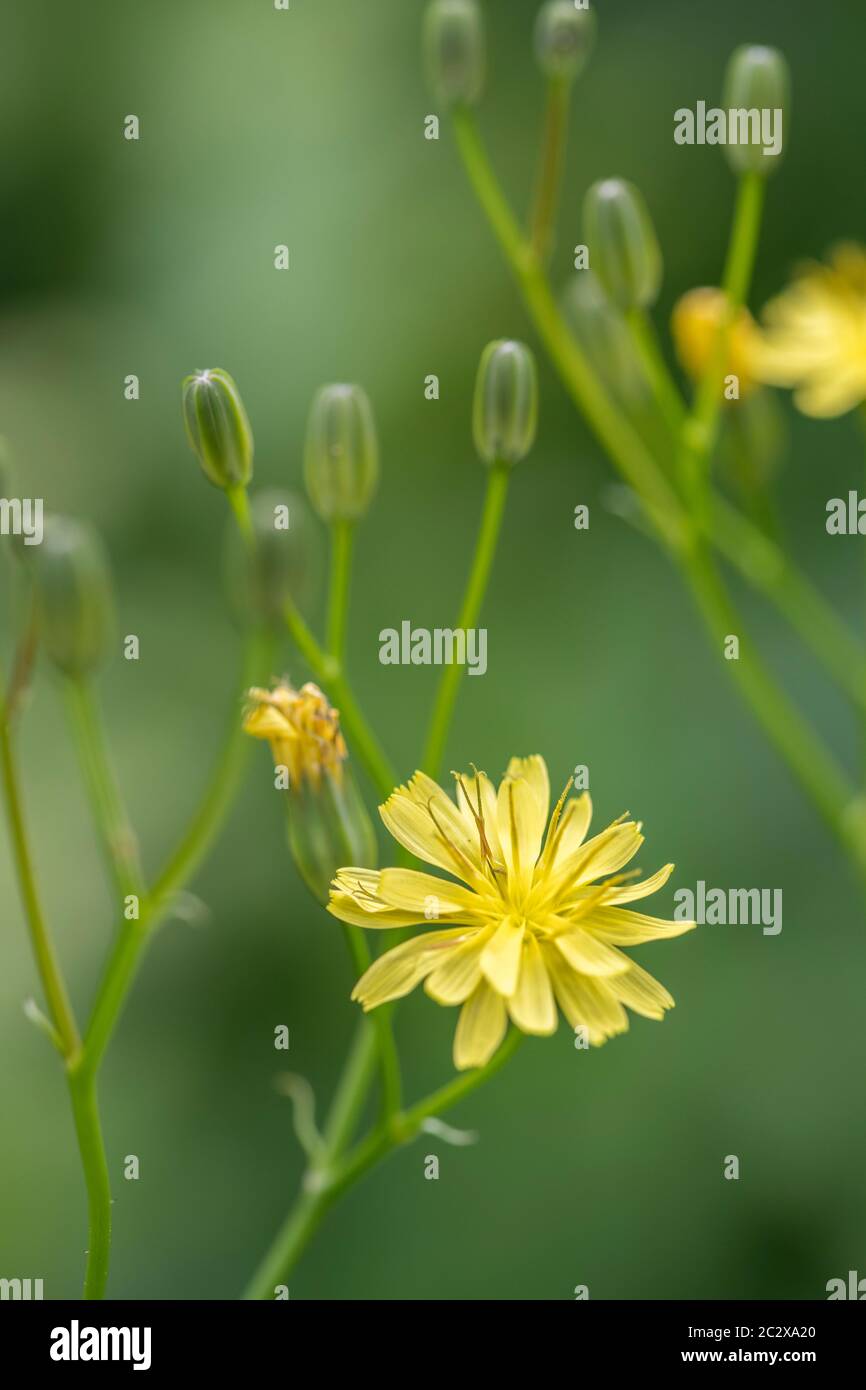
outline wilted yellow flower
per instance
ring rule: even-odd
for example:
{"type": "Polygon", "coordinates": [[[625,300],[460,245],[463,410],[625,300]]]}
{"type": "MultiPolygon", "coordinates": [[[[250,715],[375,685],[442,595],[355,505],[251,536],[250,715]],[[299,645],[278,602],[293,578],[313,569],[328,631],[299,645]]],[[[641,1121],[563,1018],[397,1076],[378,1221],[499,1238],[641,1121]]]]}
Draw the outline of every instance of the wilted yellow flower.
{"type": "MultiPolygon", "coordinates": [[[[671,327],[675,348],[682,367],[693,381],[699,381],[710,364],[726,304],[726,296],[722,290],[711,287],[701,287],[689,291],[679,299],[672,312],[671,327]]],[[[749,311],[741,307],[730,328],[724,374],[738,377],[741,398],[757,384],[755,361],[759,345],[759,331],[749,311]]]]}
{"type": "Polygon", "coordinates": [[[285,766],[288,770],[290,787],[298,788],[304,781],[316,787],[326,771],[339,779],[347,752],[340,728],[338,711],[331,707],[322,691],[315,684],[307,682],[297,691],[285,680],[270,690],[254,688],[248,692],[249,705],[244,718],[243,728],[249,735],[269,741],[276,766],[285,766]]]}
{"type": "Polygon", "coordinates": [[[794,402],[800,411],[812,417],[827,418],[842,415],[866,400],[866,250],[851,243],[838,246],[831,254],[829,264],[810,263],[802,267],[789,287],[766,306],[763,316],[766,328],[757,365],[762,380],[771,384],[795,388],[794,402]]]}
{"type": "Polygon", "coordinates": [[[461,884],[411,869],[340,869],[334,882],[328,911],[343,921],[366,927],[392,928],[437,921],[448,925],[419,935],[380,956],[358,982],[352,995],[368,1010],[409,993],[420,981],[436,1003],[462,1006],[454,1042],[454,1062],[458,1070],[483,1065],[497,1049],[510,1019],[523,1032],[547,1036],[557,1029],[557,1003],[572,1027],[586,1026],[589,1041],[598,1044],[629,1027],[625,1006],[656,1020],[674,1003],[666,989],[617,948],[681,934],[696,924],[653,919],[623,906],[655,892],[668,880],[673,864],[641,882],[620,872],[644,842],[638,823],[622,818],[587,842],[592,807],[588,793],[568,799],[569,783],[548,822],[550,794],[547,767],[542,757],[512,758],[498,792],[484,773],[456,776],[457,805],[437,784],[420,771],[379,809],[388,831],[413,855],[456,876],[461,884]]]}

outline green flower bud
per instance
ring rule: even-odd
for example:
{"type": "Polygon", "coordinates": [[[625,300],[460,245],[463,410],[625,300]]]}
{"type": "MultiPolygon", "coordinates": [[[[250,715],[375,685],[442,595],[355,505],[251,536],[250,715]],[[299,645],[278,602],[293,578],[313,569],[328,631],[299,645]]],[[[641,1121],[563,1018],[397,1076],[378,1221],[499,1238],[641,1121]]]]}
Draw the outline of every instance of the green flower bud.
{"type": "Polygon", "coordinates": [[[574,272],[562,295],[563,312],[579,343],[609,388],[625,405],[642,406],[651,399],[652,392],[634,348],[633,341],[624,317],[605,292],[594,272],[588,269],[574,272]]]}
{"type": "Polygon", "coordinates": [[[267,491],[250,496],[250,514],[255,544],[251,547],[244,542],[235,524],[228,527],[228,590],[236,609],[243,618],[278,626],[282,624],[286,600],[291,599],[298,607],[303,607],[309,595],[318,556],[317,533],[305,499],[296,494],[267,491]]]}
{"type": "Polygon", "coordinates": [[[271,690],[251,689],[243,727],[247,734],[269,742],[278,778],[285,778],[290,849],[303,879],[318,902],[327,903],[330,885],[338,869],[350,866],[375,868],[377,860],[376,840],[371,821],[347,765],[347,749],[341,733],[338,714],[318,687],[308,682],[298,691],[286,682],[280,682],[271,690]]]}
{"type": "Polygon", "coordinates": [[[647,308],[658,296],[662,275],[662,257],[652,222],[642,195],[632,184],[620,179],[606,179],[592,185],[585,196],[584,218],[592,265],[607,293],[620,309],[647,308]]]}
{"type": "Polygon", "coordinates": [[[424,30],[426,65],[430,84],[437,100],[447,107],[476,104],[482,94],[485,68],[485,40],[482,13],[477,0],[433,0],[426,12],[424,30]]]}
{"type": "Polygon", "coordinates": [[[723,104],[728,116],[727,143],[724,150],[729,164],[736,174],[752,172],[768,176],[777,168],[784,143],[784,124],[788,113],[790,82],[787,60],[774,48],[754,45],[740,47],[731,55],[725,75],[723,104]],[[737,131],[732,130],[733,112],[737,112],[737,131]]]}
{"type": "Polygon", "coordinates": [[[226,490],[246,486],[252,477],[254,444],[251,428],[236,383],[228,373],[220,369],[202,371],[187,377],[183,383],[183,413],[188,440],[208,480],[217,487],[226,490]]]}
{"type": "Polygon", "coordinates": [[[379,470],[377,437],[371,405],[365,391],[357,385],[336,384],[320,387],[313,400],[308,421],[305,451],[305,479],[308,493],[315,511],[326,522],[357,520],[366,513],[377,486],[379,470]]]}
{"type": "Polygon", "coordinates": [[[582,72],[588,61],[594,45],[596,33],[596,19],[594,11],[587,9],[576,9],[573,0],[547,0],[539,12],[535,27],[535,49],[539,66],[546,77],[570,82],[575,80],[582,72]]]}
{"type": "Polygon", "coordinates": [[[489,343],[483,351],[477,375],[473,411],[473,433],[476,448],[482,460],[488,464],[503,463],[514,464],[525,458],[534,443],[538,414],[538,390],[536,362],[529,348],[517,341],[500,340],[489,343]]]}
{"type": "Polygon", "coordinates": [[[371,821],[350,771],[345,767],[339,780],[327,774],[317,789],[305,784],[288,795],[288,836],[291,853],[303,880],[318,902],[328,904],[330,885],[338,870],[346,866],[376,868],[378,858],[376,839],[371,821]]]}
{"type": "Polygon", "coordinates": [[[70,518],[51,516],[47,520],[35,570],[40,641],[51,661],[67,676],[76,677],[90,673],[103,661],[114,633],[114,614],[109,565],[101,538],[88,526],[70,518]]]}

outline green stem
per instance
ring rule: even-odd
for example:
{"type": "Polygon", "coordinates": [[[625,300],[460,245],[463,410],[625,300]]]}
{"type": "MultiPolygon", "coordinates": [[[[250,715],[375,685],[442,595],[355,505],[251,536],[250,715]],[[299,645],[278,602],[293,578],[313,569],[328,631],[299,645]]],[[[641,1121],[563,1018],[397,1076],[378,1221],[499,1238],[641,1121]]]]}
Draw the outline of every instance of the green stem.
{"type": "MultiPolygon", "coordinates": [[[[510,475],[509,465],[497,462],[491,467],[473,560],[457,623],[457,629],[465,632],[475,626],[480,613],[488,583],[504,513],[510,475]]],[[[455,663],[445,667],[439,683],[422,764],[429,776],[436,778],[441,763],[462,674],[464,669],[455,663]]]]}
{"type": "Polygon", "coordinates": [[[22,800],[12,744],[11,732],[5,708],[0,714],[0,768],[14,862],[33,950],[51,1020],[61,1043],[64,1057],[70,1059],[76,1055],[80,1047],[80,1037],[64,979],[42,905],[24,819],[22,800]]]}
{"type": "Polygon", "coordinates": [[[86,679],[78,677],[66,680],[65,688],[75,737],[78,747],[97,827],[106,855],[109,869],[121,898],[143,895],[143,879],[136,836],[129,819],[107,749],[103,724],[94,690],[86,679]]]}
{"type": "Polygon", "coordinates": [[[548,259],[552,243],[553,229],[560,192],[564,159],[572,82],[552,76],[547,82],[544,128],[534,206],[531,221],[531,243],[533,254],[540,264],[545,264],[548,259]]]}
{"type": "MultiPolygon", "coordinates": [[[[401,1096],[401,1082],[399,1061],[391,1023],[391,1012],[385,1009],[378,1009],[373,1014],[372,1027],[378,1042],[381,1065],[382,1097],[382,1116],[384,1122],[399,1109],[401,1096]]],[[[364,933],[360,927],[343,924],[343,929],[355,969],[356,979],[361,977],[370,966],[372,958],[364,933]]]]}
{"type": "MultiPolygon", "coordinates": [[[[101,978],[85,1037],[81,1069],[95,1074],[109,1042],[138,969],[144,949],[153,931],[169,907],[173,896],[194,875],[221,827],[235,794],[247,753],[247,741],[242,731],[238,705],[233,703],[221,752],[201,800],[177,848],[161,872],[149,894],[142,895],[138,920],[123,921],[101,978]]],[[[264,680],[271,661],[272,639],[265,633],[252,633],[248,639],[241,671],[239,694],[264,680]]]]}
{"type": "Polygon", "coordinates": [[[688,496],[693,498],[696,508],[705,510],[707,502],[706,486],[709,476],[709,466],[717,438],[724,396],[723,383],[731,330],[747,298],[756,256],[764,201],[765,181],[761,175],[751,172],[740,177],[738,187],[729,246],[723,278],[724,307],[707,366],[698,385],[692,410],[683,429],[678,469],[688,496]]]}
{"type": "Polygon", "coordinates": [[[284,608],[284,619],[290,635],[315,676],[329,691],[339,709],[343,728],[380,795],[387,798],[397,785],[397,778],[361,711],[340,663],[321,648],[292,601],[288,601],[284,608]]]}
{"type": "Polygon", "coordinates": [[[108,1278],[111,1244],[112,1208],[110,1181],[100,1121],[95,1076],[83,1072],[68,1076],[72,1108],[88,1199],[88,1245],[83,1296],[87,1300],[103,1299],[108,1278]]]}
{"type": "Polygon", "coordinates": [[[327,651],[342,667],[344,663],[350,577],[354,532],[353,523],[344,520],[333,523],[331,534],[331,572],[327,629],[327,651]]]}
{"type": "Polygon", "coordinates": [[[364,1017],[359,1023],[350,1053],[330,1109],[324,1132],[325,1150],[333,1156],[341,1155],[354,1134],[369,1090],[380,1061],[379,1040],[371,1019],[364,1017]]]}
{"type": "Polygon", "coordinates": [[[679,436],[686,413],[684,402],[662,355],[656,334],[645,310],[633,309],[625,316],[636,352],[645,376],[653,392],[666,425],[675,439],[679,436]]]}
{"type": "Polygon", "coordinates": [[[349,1155],[335,1163],[333,1155],[326,1152],[321,1163],[311,1170],[303,1192],[294,1205],[244,1295],[247,1300],[268,1300],[273,1298],[276,1287],[286,1283],[297,1261],[334,1203],[389,1153],[416,1137],[426,1119],[443,1113],[475,1091],[495,1075],[513,1055],[524,1035],[513,1028],[502,1045],[487,1065],[459,1077],[407,1111],[395,1116],[390,1125],[373,1130],[349,1155]]]}

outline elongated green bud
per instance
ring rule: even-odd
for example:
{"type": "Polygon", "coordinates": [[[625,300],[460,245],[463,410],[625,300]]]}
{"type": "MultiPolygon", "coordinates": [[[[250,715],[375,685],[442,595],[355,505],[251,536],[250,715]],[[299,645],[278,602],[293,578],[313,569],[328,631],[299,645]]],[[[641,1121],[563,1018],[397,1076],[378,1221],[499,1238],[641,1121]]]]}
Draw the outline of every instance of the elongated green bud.
{"type": "Polygon", "coordinates": [[[309,594],[317,558],[316,531],[305,499],[297,494],[266,491],[250,496],[250,514],[253,531],[253,546],[245,544],[234,524],[228,528],[228,577],[230,594],[243,617],[268,624],[281,626],[287,599],[302,607],[309,594]]]}
{"type": "Polygon", "coordinates": [[[68,677],[86,676],[100,665],[107,653],[114,631],[114,611],[109,567],[106,552],[99,536],[86,524],[64,517],[48,517],[35,569],[36,593],[41,644],[54,665],[68,677]]]}
{"type": "Polygon", "coordinates": [[[473,411],[473,432],[476,448],[482,460],[488,464],[501,463],[516,464],[528,454],[535,440],[538,415],[538,391],[536,363],[532,351],[520,341],[500,340],[489,343],[483,351],[477,375],[473,411]]]}
{"type": "Polygon", "coordinates": [[[308,423],[305,451],[305,478],[308,494],[316,513],[327,522],[356,520],[365,515],[376,489],[379,473],[378,445],[373,414],[369,399],[360,385],[334,384],[320,388],[312,402],[308,423]]]}
{"type": "Polygon", "coordinates": [[[485,69],[485,42],[483,17],[477,0],[432,0],[426,12],[424,28],[425,56],[429,82],[436,99],[447,107],[476,104],[482,93],[485,69]]]}
{"type": "Polygon", "coordinates": [[[651,398],[651,390],[634,348],[633,341],[623,314],[606,293],[594,272],[589,268],[574,272],[562,293],[563,311],[581,346],[594,363],[607,385],[623,403],[632,406],[643,406],[651,398]]]}
{"type": "Polygon", "coordinates": [[[648,307],[654,302],[659,292],[662,275],[662,257],[652,222],[642,195],[634,185],[622,179],[606,179],[592,185],[585,196],[584,219],[592,266],[611,299],[622,310],[648,307]]]}
{"type": "Polygon", "coordinates": [[[252,477],[254,445],[251,428],[236,383],[228,373],[220,369],[210,369],[186,377],[183,383],[183,412],[188,440],[208,480],[217,487],[225,490],[246,486],[252,477]]]}
{"type": "Polygon", "coordinates": [[[539,66],[546,77],[571,82],[579,76],[587,64],[595,42],[596,32],[596,18],[593,10],[575,8],[573,0],[547,0],[538,13],[535,28],[535,50],[539,66]]]}
{"type": "Polygon", "coordinates": [[[725,152],[729,164],[738,175],[751,172],[767,176],[777,169],[784,145],[784,127],[789,111],[790,76],[787,62],[782,53],[773,48],[753,45],[740,47],[731,55],[725,75],[723,103],[728,122],[725,152]]]}
{"type": "Polygon", "coordinates": [[[326,906],[329,899],[330,886],[338,870],[349,865],[374,869],[377,864],[377,847],[373,826],[349,769],[345,767],[339,780],[327,774],[318,788],[303,785],[288,797],[288,839],[293,858],[302,878],[317,901],[326,906]]]}
{"type": "Polygon", "coordinates": [[[303,879],[318,902],[327,903],[330,885],[338,869],[351,865],[372,868],[377,862],[376,840],[371,822],[347,764],[347,750],[340,728],[338,711],[332,708],[320,688],[309,682],[298,691],[286,682],[280,682],[271,690],[251,689],[243,727],[248,734],[269,741],[275,766],[275,785],[286,792],[290,849],[303,879]]]}

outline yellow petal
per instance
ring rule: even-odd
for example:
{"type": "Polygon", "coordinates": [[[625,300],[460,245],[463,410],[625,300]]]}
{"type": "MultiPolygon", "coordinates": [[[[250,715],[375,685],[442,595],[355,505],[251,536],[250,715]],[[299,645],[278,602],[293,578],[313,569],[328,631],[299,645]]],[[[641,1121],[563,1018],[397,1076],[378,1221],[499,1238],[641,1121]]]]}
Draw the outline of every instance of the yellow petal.
{"type": "Polygon", "coordinates": [[[654,893],[666,884],[674,868],[674,864],[670,863],[644,880],[613,886],[605,895],[604,901],[606,906],[639,900],[654,893]]]}
{"type": "MultiPolygon", "coordinates": [[[[572,855],[564,859],[557,858],[556,868],[549,878],[550,889],[567,900],[571,890],[604,876],[620,871],[634,856],[644,841],[636,822],[627,821],[613,824],[577,849],[572,855]]],[[[558,911],[564,911],[563,905],[559,902],[558,911]]]]}
{"type": "Polygon", "coordinates": [[[558,1020],[551,982],[538,943],[532,933],[527,933],[524,940],[517,987],[507,1004],[512,1021],[525,1033],[540,1035],[550,1035],[556,1031],[558,1020]]]}
{"type": "Polygon", "coordinates": [[[497,800],[497,823],[504,861],[518,892],[527,892],[532,881],[534,866],[539,854],[546,819],[535,793],[525,779],[506,779],[500,785],[497,800]]]}
{"type": "Polygon", "coordinates": [[[482,929],[472,934],[471,940],[454,948],[433,973],[428,976],[425,985],[425,992],[437,1002],[443,1005],[454,1005],[463,1003],[481,981],[480,959],[484,946],[490,935],[490,929],[482,929]]]}
{"type": "Polygon", "coordinates": [[[512,917],[505,917],[485,947],[480,961],[481,969],[487,980],[501,995],[510,996],[516,988],[521,955],[521,948],[526,924],[512,917]]]}
{"type": "Polygon", "coordinates": [[[393,910],[379,896],[379,871],[363,868],[353,868],[347,867],[339,870],[333,882],[330,899],[327,907],[329,912],[340,920],[367,928],[391,928],[418,924],[425,919],[422,913],[393,910]]]}
{"type": "Polygon", "coordinates": [[[661,1019],[666,1009],[674,1007],[674,1000],[667,990],[647,972],[633,962],[629,972],[610,981],[610,987],[619,999],[635,1012],[652,1019],[661,1019]]]}
{"type": "Polygon", "coordinates": [[[591,1043],[597,1044],[628,1029],[628,1015],[610,991],[611,982],[595,980],[576,974],[553,946],[545,945],[542,949],[559,1005],[572,1027],[586,1026],[591,1043]]]}
{"type": "Polygon", "coordinates": [[[461,1070],[482,1066],[493,1056],[503,1038],[507,1024],[506,1008],[502,997],[482,979],[462,1008],[454,1038],[453,1058],[456,1069],[461,1070]]]}
{"type": "Polygon", "coordinates": [[[631,946],[652,940],[676,937],[695,928],[695,921],[669,921],[622,909],[602,907],[594,909],[581,923],[585,930],[594,934],[602,941],[614,946],[631,946]]]}
{"type": "Polygon", "coordinates": [[[555,946],[574,971],[590,976],[605,977],[625,973],[629,968],[630,962],[628,957],[579,928],[557,934],[554,939],[555,946]]]}
{"type": "Polygon", "coordinates": [[[362,1004],[365,1011],[406,995],[438,965],[446,954],[461,944],[465,937],[464,930],[456,929],[425,933],[386,952],[373,963],[355,985],[351,997],[362,1004]]]}
{"type": "MultiPolygon", "coordinates": [[[[418,914],[421,920],[434,921],[441,917],[453,918],[458,915],[472,922],[478,917],[487,900],[462,886],[422,872],[400,868],[386,868],[379,873],[378,895],[389,907],[418,914]]],[[[492,896],[488,901],[493,905],[492,896]]]]}
{"type": "Polygon", "coordinates": [[[395,839],[418,858],[444,869],[477,886],[485,884],[477,844],[477,836],[473,840],[463,817],[454,804],[429,778],[420,779],[417,774],[408,787],[396,790],[379,809],[382,820],[395,839]],[[423,796],[429,786],[433,790],[425,802],[423,796]]]}
{"type": "Polygon", "coordinates": [[[502,863],[503,859],[497,827],[496,790],[489,777],[483,772],[469,774],[456,774],[456,793],[458,806],[479,845],[479,852],[484,858],[484,852],[480,837],[482,832],[490,852],[498,863],[502,863]],[[480,830],[478,824],[479,817],[483,823],[480,830]]]}
{"type": "Polygon", "coordinates": [[[546,825],[550,811],[550,788],[548,772],[545,760],[539,754],[524,758],[514,757],[510,759],[506,773],[506,777],[514,779],[523,779],[529,784],[538,802],[542,826],[546,825]]]}

